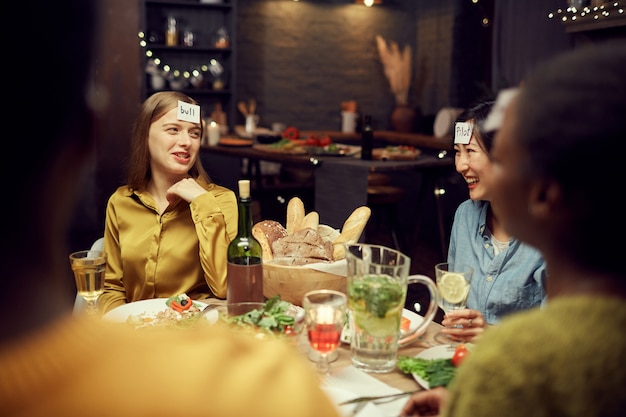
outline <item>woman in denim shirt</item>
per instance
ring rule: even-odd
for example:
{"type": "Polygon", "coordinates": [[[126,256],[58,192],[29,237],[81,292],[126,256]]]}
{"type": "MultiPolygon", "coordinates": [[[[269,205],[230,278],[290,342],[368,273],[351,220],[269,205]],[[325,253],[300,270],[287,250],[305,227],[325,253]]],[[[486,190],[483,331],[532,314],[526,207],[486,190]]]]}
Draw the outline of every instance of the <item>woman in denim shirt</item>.
{"type": "Polygon", "coordinates": [[[483,128],[484,121],[493,106],[493,102],[484,102],[459,115],[457,122],[466,122],[456,127],[465,129],[465,135],[456,134],[454,144],[456,169],[464,178],[468,186],[470,199],[459,205],[454,218],[447,260],[452,263],[466,264],[475,268],[466,309],[452,312],[446,315],[441,323],[446,327],[442,331],[455,340],[471,341],[483,332],[486,326],[498,323],[504,316],[517,311],[529,309],[540,305],[545,297],[543,283],[545,272],[544,260],[539,252],[530,246],[523,244],[506,233],[497,217],[497,208],[492,206],[489,187],[480,179],[491,176],[492,165],[489,156],[495,132],[485,132],[483,128]]]}

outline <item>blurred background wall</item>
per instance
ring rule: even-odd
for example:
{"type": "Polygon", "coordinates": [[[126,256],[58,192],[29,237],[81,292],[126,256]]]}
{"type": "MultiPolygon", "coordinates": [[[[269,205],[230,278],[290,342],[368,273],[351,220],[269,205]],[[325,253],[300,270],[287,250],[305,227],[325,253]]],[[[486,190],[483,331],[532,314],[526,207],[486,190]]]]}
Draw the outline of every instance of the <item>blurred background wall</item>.
{"type": "MultiPolygon", "coordinates": [[[[390,130],[389,119],[394,103],[376,48],[375,36],[412,47],[413,73],[409,102],[420,114],[415,126],[416,131],[431,133],[433,116],[444,106],[465,107],[502,87],[517,84],[536,63],[574,44],[573,36],[566,33],[560,22],[547,19],[547,13],[565,5],[565,0],[486,0],[475,3],[471,0],[385,0],[382,6],[367,8],[347,0],[314,0],[295,2],[284,0],[237,0],[237,28],[235,36],[237,55],[236,100],[257,99],[262,127],[278,121],[307,130],[340,130],[340,101],[357,100],[359,112],[373,115],[375,130],[390,130]]],[[[131,128],[141,102],[141,85],[145,76],[137,34],[140,30],[140,0],[105,0],[101,14],[103,30],[99,54],[95,64],[94,81],[100,88],[97,97],[104,110],[100,118],[97,155],[92,168],[85,173],[83,198],[77,209],[68,242],[71,250],[83,249],[103,233],[105,201],[115,188],[124,184],[131,128]]]]}

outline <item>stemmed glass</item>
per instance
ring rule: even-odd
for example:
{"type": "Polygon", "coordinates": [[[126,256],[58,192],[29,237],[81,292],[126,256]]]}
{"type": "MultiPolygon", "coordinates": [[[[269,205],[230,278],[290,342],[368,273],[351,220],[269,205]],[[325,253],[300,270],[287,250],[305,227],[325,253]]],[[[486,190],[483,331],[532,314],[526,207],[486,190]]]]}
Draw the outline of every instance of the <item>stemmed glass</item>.
{"type": "MultiPolygon", "coordinates": [[[[439,306],[447,315],[450,311],[464,309],[465,310],[470,289],[471,280],[473,276],[474,269],[466,265],[444,263],[440,263],[435,266],[436,281],[439,293],[439,306]]],[[[454,345],[459,344],[448,336],[440,332],[435,336],[435,340],[439,342],[454,345]]]]}
{"type": "Polygon", "coordinates": [[[97,300],[104,291],[105,274],[106,266],[106,254],[104,251],[90,250],[83,250],[69,254],[70,263],[74,274],[78,294],[87,302],[86,312],[89,316],[98,314],[97,300]]]}
{"type": "Polygon", "coordinates": [[[344,325],[347,306],[347,296],[340,292],[332,290],[315,290],[305,293],[303,300],[303,307],[305,311],[305,321],[309,342],[312,348],[318,352],[320,357],[316,364],[319,374],[327,374],[330,368],[328,357],[329,354],[336,350],[340,342],[340,338],[344,325]]]}

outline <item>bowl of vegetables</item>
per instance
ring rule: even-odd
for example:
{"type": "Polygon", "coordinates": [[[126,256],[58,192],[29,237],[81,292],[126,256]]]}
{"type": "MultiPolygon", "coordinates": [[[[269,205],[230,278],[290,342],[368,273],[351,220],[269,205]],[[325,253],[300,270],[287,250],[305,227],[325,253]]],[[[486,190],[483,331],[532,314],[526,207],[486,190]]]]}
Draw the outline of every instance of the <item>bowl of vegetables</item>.
{"type": "Polygon", "coordinates": [[[282,299],[278,296],[273,296],[265,302],[243,302],[220,305],[215,308],[217,312],[220,322],[232,326],[234,329],[252,333],[260,337],[281,335],[282,336],[296,336],[303,331],[305,315],[303,308],[292,304],[282,299]]]}

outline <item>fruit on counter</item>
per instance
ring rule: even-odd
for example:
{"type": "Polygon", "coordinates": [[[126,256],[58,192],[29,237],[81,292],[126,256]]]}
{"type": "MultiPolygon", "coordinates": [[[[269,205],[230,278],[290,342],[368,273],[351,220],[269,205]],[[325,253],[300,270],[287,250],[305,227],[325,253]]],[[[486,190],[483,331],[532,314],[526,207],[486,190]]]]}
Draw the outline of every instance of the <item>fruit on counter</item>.
{"type": "Polygon", "coordinates": [[[306,146],[320,146],[320,138],[315,134],[311,134],[306,138],[305,143],[306,146]]]}
{"type": "Polygon", "coordinates": [[[285,129],[283,133],[283,137],[291,140],[300,138],[300,133],[298,129],[294,126],[290,126],[285,129]]]}
{"type": "Polygon", "coordinates": [[[325,148],[330,146],[333,143],[332,140],[328,134],[319,134],[321,135],[314,134],[310,134],[305,140],[305,145],[312,147],[321,147],[325,148]]]}
{"type": "Polygon", "coordinates": [[[324,147],[329,146],[332,144],[332,140],[329,135],[325,134],[321,136],[319,140],[319,146],[320,146],[324,147]]]}
{"type": "Polygon", "coordinates": [[[294,196],[287,205],[286,227],[273,220],[263,220],[253,225],[252,232],[263,248],[263,262],[272,261],[277,264],[288,265],[302,265],[314,262],[331,262],[346,258],[343,244],[357,243],[371,215],[371,209],[366,206],[359,207],[353,211],[344,224],[341,232],[327,225],[319,224],[319,214],[314,211],[305,214],[304,204],[300,198],[294,196]]]}

